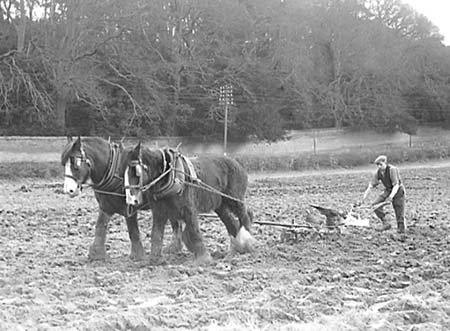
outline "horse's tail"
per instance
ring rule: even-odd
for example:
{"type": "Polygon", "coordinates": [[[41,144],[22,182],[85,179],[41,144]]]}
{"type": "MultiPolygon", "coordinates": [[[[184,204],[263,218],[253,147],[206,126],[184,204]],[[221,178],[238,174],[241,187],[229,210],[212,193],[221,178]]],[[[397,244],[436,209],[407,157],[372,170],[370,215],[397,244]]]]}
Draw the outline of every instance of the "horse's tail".
{"type": "Polygon", "coordinates": [[[236,160],[235,159],[227,158],[228,172],[228,184],[226,190],[228,193],[237,199],[242,200],[244,197],[247,189],[248,183],[248,175],[243,165],[236,160]]]}
{"type": "Polygon", "coordinates": [[[228,189],[232,196],[236,198],[234,209],[233,211],[239,220],[239,225],[238,234],[243,227],[246,231],[250,231],[251,226],[253,223],[253,213],[246,205],[244,201],[248,185],[248,175],[243,165],[234,159],[230,159],[229,167],[230,167],[228,175],[229,174],[228,189]]]}
{"type": "Polygon", "coordinates": [[[255,241],[250,233],[250,228],[253,221],[253,213],[247,209],[244,200],[248,184],[248,176],[244,166],[234,159],[228,157],[224,157],[220,159],[222,175],[226,177],[226,184],[220,188],[222,192],[228,196],[223,198],[221,202],[227,206],[225,214],[221,216],[222,221],[224,222],[231,237],[232,249],[242,253],[252,251],[252,247],[255,241]],[[238,219],[237,223],[232,216],[234,216],[238,219]],[[231,212],[232,215],[226,215],[231,212]]]}

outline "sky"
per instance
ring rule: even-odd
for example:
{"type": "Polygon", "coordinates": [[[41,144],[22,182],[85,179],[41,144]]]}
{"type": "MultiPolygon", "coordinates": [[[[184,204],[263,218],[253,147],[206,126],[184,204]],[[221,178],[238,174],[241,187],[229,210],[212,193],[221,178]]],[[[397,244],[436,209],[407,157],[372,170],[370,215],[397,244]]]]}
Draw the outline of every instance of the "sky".
{"type": "Polygon", "coordinates": [[[441,34],[445,37],[444,41],[443,41],[445,45],[450,45],[450,17],[449,19],[450,11],[450,0],[402,0],[403,3],[407,3],[412,7],[418,12],[424,15],[435,25],[439,28],[441,34]]]}

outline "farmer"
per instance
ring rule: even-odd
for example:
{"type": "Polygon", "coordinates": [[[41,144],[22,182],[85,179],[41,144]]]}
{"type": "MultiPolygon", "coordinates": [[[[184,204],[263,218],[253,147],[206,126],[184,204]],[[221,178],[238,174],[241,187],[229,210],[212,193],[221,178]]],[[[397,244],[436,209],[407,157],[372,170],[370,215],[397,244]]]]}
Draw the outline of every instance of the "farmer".
{"type": "Polygon", "coordinates": [[[384,209],[388,203],[392,203],[397,221],[397,233],[405,233],[406,228],[405,223],[405,190],[397,167],[387,163],[387,157],[384,155],[379,155],[374,162],[378,168],[369,183],[367,188],[364,193],[362,200],[364,202],[372,188],[377,186],[380,182],[384,185],[385,189],[371,205],[374,206],[383,202],[387,202],[373,211],[382,222],[382,227],[377,230],[380,231],[385,231],[391,229],[391,224],[390,217],[384,209]]]}

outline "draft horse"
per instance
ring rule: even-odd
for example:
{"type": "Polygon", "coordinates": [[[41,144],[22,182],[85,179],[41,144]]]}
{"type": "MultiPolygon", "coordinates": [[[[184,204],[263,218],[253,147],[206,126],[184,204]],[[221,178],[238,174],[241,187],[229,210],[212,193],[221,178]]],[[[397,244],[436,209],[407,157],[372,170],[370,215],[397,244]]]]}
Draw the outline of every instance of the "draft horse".
{"type": "MultiPolygon", "coordinates": [[[[144,252],[137,220],[137,211],[131,212],[126,203],[124,188],[124,174],[127,164],[126,156],[131,149],[118,145],[97,137],[90,137],[82,138],[78,137],[75,141],[70,137],[61,155],[61,162],[64,167],[64,192],[72,197],[78,196],[84,186],[91,186],[94,190],[99,209],[95,230],[95,239],[89,250],[89,260],[102,260],[106,258],[106,251],[105,246],[108,223],[113,214],[119,214],[125,217],[131,244],[130,258],[134,260],[139,260],[143,258],[144,252]]],[[[172,227],[174,231],[172,246],[176,249],[181,249],[181,228],[178,223],[172,221],[172,227]]]]}
{"type": "Polygon", "coordinates": [[[209,262],[211,258],[204,244],[198,220],[198,214],[215,211],[224,224],[231,239],[230,250],[242,253],[251,251],[254,240],[249,231],[252,223],[252,213],[245,207],[244,198],[248,183],[248,176],[242,165],[232,158],[221,156],[200,156],[193,158],[187,158],[176,150],[172,149],[150,149],[143,146],[139,143],[127,155],[127,167],[125,171],[125,181],[126,203],[132,206],[150,205],[153,213],[153,223],[151,235],[151,259],[161,259],[164,230],[167,220],[181,220],[183,228],[182,235],[182,241],[189,250],[194,253],[196,262],[200,263],[209,262]]]}

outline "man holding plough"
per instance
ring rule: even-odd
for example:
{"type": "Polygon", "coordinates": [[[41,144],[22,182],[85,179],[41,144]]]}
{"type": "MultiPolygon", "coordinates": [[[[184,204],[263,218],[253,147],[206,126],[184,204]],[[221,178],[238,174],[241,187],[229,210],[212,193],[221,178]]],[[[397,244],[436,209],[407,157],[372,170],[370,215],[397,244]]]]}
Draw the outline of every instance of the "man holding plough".
{"type": "Polygon", "coordinates": [[[380,182],[384,185],[385,189],[372,204],[375,208],[374,212],[382,222],[382,226],[377,230],[382,231],[390,230],[391,226],[390,216],[384,209],[387,204],[392,203],[397,222],[397,232],[402,234],[406,232],[405,219],[405,190],[397,167],[387,163],[387,157],[384,155],[379,155],[374,162],[378,168],[369,183],[367,188],[364,193],[361,203],[364,202],[372,188],[377,186],[380,182]]]}

